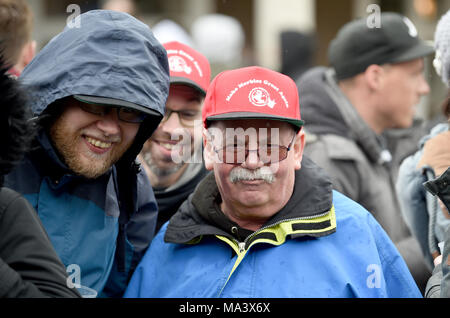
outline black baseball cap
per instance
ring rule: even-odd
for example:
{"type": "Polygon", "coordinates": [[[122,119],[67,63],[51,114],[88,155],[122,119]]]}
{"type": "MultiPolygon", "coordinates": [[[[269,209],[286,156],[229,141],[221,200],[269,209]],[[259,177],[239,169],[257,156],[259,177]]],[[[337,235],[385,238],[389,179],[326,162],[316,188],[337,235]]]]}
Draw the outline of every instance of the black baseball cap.
{"type": "Polygon", "coordinates": [[[383,65],[389,63],[397,63],[404,62],[424,57],[434,52],[434,48],[418,38],[417,30],[412,22],[406,17],[396,13],[390,12],[385,12],[380,14],[379,25],[376,24],[377,20],[369,21],[371,17],[355,20],[346,24],[339,30],[337,35],[332,41],[328,50],[328,57],[330,65],[335,69],[337,79],[340,80],[352,77],[365,71],[367,67],[373,64],[383,65]]]}

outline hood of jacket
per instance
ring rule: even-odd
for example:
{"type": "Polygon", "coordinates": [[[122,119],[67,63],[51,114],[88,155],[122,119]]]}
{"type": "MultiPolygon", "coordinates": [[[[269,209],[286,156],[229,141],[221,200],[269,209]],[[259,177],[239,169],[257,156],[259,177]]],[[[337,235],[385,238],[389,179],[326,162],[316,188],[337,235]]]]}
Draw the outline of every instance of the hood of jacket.
{"type": "Polygon", "coordinates": [[[164,113],[169,87],[169,71],[166,51],[153,35],[149,27],[126,13],[104,10],[93,10],[79,16],[79,27],[68,24],[62,32],[56,36],[47,44],[24,70],[20,79],[29,92],[34,116],[40,117],[50,104],[65,97],[77,94],[112,98],[135,103],[149,110],[153,115],[155,111],[162,116],[150,116],[141,124],[134,142],[122,159],[134,160],[144,143],[157,127],[164,113]]]}
{"type": "MultiPolygon", "coordinates": [[[[200,182],[195,190],[183,204],[177,212],[170,220],[164,238],[166,242],[179,243],[189,243],[201,238],[204,235],[221,235],[229,238],[231,234],[226,232],[215,225],[212,219],[217,211],[217,203],[221,201],[220,194],[215,180],[214,173],[210,173],[200,182]]],[[[328,212],[332,209],[332,184],[329,178],[322,169],[317,166],[307,157],[303,155],[302,168],[295,173],[295,182],[293,194],[287,204],[270,219],[265,223],[264,228],[277,224],[280,222],[301,218],[308,219],[313,219],[322,215],[328,212]]],[[[323,236],[335,231],[335,227],[330,230],[332,231],[312,233],[305,232],[305,234],[313,236],[323,236]]]]}
{"type": "Polygon", "coordinates": [[[336,82],[334,70],[330,68],[320,67],[315,67],[304,74],[297,83],[301,108],[302,117],[305,121],[305,130],[310,133],[320,135],[331,134],[340,136],[354,141],[364,152],[371,161],[377,163],[382,163],[390,160],[387,156],[383,138],[379,136],[364,122],[348,99],[342,92],[336,82]]]}

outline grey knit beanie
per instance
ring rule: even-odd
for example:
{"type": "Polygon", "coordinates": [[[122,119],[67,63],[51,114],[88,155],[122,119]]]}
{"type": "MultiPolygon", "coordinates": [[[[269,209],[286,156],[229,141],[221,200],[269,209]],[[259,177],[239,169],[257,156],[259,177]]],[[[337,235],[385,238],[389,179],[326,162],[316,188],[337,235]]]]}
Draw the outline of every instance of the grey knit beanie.
{"type": "Polygon", "coordinates": [[[446,85],[450,87],[450,27],[450,9],[441,17],[438,23],[436,28],[434,40],[434,44],[436,52],[435,58],[433,64],[438,74],[446,85]]]}

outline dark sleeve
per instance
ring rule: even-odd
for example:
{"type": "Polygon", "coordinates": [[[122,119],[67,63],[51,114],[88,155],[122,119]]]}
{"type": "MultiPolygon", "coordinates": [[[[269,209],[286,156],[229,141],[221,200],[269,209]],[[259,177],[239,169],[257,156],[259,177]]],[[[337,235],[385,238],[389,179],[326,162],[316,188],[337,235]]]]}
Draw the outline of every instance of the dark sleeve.
{"type": "MultiPolygon", "coordinates": [[[[450,296],[450,227],[447,227],[445,234],[445,238],[444,249],[442,255],[442,263],[436,267],[430,280],[431,281],[436,275],[436,279],[432,283],[434,290],[438,296],[436,297],[449,298],[450,296]]],[[[450,211],[450,166],[442,175],[434,179],[424,183],[425,188],[434,195],[437,195],[445,205],[448,211],[450,211]]],[[[430,281],[428,285],[431,285],[430,281]]]]}
{"type": "Polygon", "coordinates": [[[450,214],[450,185],[449,187],[450,181],[450,166],[442,175],[432,180],[428,181],[424,183],[424,188],[431,193],[436,196],[438,196],[447,208],[450,214]]]}
{"type": "Polygon", "coordinates": [[[444,248],[442,256],[442,275],[441,294],[441,298],[450,298],[450,225],[446,230],[446,239],[444,244],[444,248]]]}
{"type": "Polygon", "coordinates": [[[442,270],[441,264],[440,264],[433,269],[433,274],[429,279],[426,286],[425,293],[425,297],[428,298],[439,298],[441,293],[442,270]]]}
{"type": "Polygon", "coordinates": [[[0,192],[0,297],[79,297],[78,291],[67,287],[66,280],[67,276],[64,266],[57,255],[35,211],[25,198],[15,192],[8,189],[2,188],[0,192]]]}

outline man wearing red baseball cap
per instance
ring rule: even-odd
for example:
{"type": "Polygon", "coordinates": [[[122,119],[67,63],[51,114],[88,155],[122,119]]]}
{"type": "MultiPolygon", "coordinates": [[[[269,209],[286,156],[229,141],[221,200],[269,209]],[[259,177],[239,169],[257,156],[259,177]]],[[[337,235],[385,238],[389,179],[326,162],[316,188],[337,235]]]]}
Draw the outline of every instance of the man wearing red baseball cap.
{"type": "Polygon", "coordinates": [[[162,228],[136,270],[125,293],[125,297],[171,297],[175,298],[194,297],[266,298],[293,297],[422,297],[403,260],[386,234],[367,210],[348,198],[332,189],[331,181],[324,171],[303,155],[305,136],[302,127],[297,86],[288,76],[260,67],[247,67],[220,73],[209,86],[202,113],[205,167],[214,172],[205,177],[168,223],[162,228]]]}
{"type": "Polygon", "coordinates": [[[181,204],[194,189],[196,185],[207,173],[202,162],[201,123],[201,108],[210,80],[210,65],[205,56],[188,46],[177,41],[173,41],[164,44],[168,57],[170,73],[170,86],[165,115],[159,126],[151,137],[144,145],[139,157],[153,187],[159,210],[156,231],[169,220],[181,204]]]}

